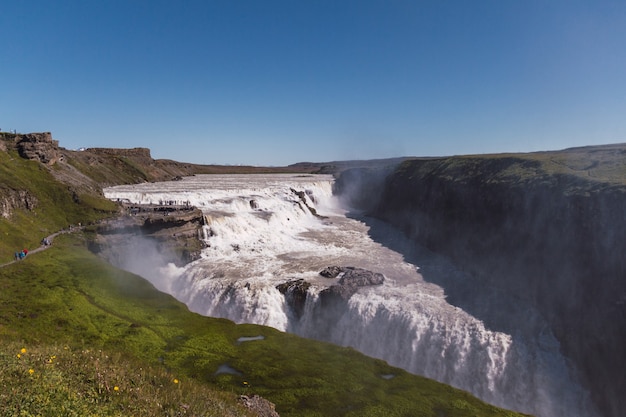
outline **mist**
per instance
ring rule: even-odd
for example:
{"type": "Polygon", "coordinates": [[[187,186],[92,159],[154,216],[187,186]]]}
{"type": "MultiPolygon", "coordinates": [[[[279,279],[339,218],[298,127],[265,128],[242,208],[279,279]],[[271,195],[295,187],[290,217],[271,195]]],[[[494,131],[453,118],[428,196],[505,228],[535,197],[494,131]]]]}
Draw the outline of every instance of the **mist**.
{"type": "Polygon", "coordinates": [[[172,276],[179,274],[182,269],[167,260],[172,258],[171,254],[167,248],[160,244],[155,240],[144,236],[139,233],[134,235],[128,236],[124,244],[119,249],[113,262],[115,266],[140,276],[146,279],[160,291],[167,293],[171,293],[172,276]]]}

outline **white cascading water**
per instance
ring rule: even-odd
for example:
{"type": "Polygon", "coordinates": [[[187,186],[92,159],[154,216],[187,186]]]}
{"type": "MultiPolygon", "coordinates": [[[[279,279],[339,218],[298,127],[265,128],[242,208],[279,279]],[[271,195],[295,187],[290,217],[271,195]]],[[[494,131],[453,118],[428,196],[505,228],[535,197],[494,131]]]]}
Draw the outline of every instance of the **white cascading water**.
{"type": "MultiPolygon", "coordinates": [[[[421,260],[415,265],[407,262],[402,255],[373,240],[365,223],[347,216],[332,193],[333,177],[321,175],[272,174],[268,175],[199,175],[178,181],[113,187],[103,190],[108,198],[142,204],[190,204],[202,209],[206,219],[202,237],[207,245],[200,259],[182,268],[169,265],[158,270],[135,269],[161,290],[169,293],[188,305],[191,310],[204,315],[227,318],[238,323],[255,323],[353,348],[413,373],[423,375],[468,391],[489,403],[542,417],[589,417],[596,414],[585,391],[580,387],[559,350],[559,345],[543,320],[532,311],[522,308],[509,332],[488,329],[483,321],[448,303],[443,288],[425,281],[418,269],[428,264],[429,273],[443,274],[461,280],[465,277],[444,259],[421,249],[421,260]],[[386,279],[383,285],[360,288],[341,309],[320,315],[318,293],[334,282],[318,274],[323,268],[334,265],[359,267],[384,274],[386,279]],[[311,283],[302,313],[296,314],[275,286],[292,279],[303,279],[311,283]],[[320,216],[315,216],[309,208],[314,208],[320,216]]],[[[411,250],[412,245],[399,233],[391,233],[389,238],[411,250]]]]}

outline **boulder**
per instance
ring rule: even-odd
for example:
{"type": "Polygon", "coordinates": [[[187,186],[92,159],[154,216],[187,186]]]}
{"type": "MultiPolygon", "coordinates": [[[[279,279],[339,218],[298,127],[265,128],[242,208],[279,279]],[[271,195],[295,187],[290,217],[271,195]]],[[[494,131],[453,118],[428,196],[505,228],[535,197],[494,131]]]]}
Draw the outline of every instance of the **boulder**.
{"type": "Polygon", "coordinates": [[[243,406],[252,411],[259,417],[281,417],[275,410],[275,405],[269,401],[257,395],[241,395],[239,399],[243,406]]]}
{"type": "Polygon", "coordinates": [[[384,281],[384,275],[360,268],[346,267],[343,270],[343,274],[339,281],[339,285],[354,287],[359,287],[373,285],[381,285],[384,281]]]}
{"type": "Polygon", "coordinates": [[[348,267],[329,267],[322,271],[323,272],[330,270],[334,273],[336,269],[340,269],[341,277],[336,285],[333,285],[321,291],[319,295],[322,305],[328,305],[328,303],[344,301],[348,300],[357,291],[359,287],[374,285],[379,285],[383,283],[385,279],[383,274],[370,271],[362,268],[348,267]]]}
{"type": "Polygon", "coordinates": [[[343,268],[338,266],[330,266],[323,269],[323,270],[319,272],[320,275],[327,278],[336,278],[343,270],[343,268]]]}

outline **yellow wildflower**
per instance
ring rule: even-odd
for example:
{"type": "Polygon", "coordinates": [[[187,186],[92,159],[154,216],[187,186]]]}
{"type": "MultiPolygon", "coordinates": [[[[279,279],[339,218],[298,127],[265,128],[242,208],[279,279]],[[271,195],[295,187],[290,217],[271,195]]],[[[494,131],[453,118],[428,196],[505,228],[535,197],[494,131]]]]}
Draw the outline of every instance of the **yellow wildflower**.
{"type": "Polygon", "coordinates": [[[22,348],[21,351],[22,354],[25,354],[27,352],[26,348],[22,348]]]}
{"type": "Polygon", "coordinates": [[[31,368],[32,369],[28,369],[30,370],[28,371],[30,375],[33,375],[35,371],[31,368]]]}
{"type": "Polygon", "coordinates": [[[119,391],[119,387],[118,386],[114,386],[113,390],[115,391],[119,391]]]}
{"type": "Polygon", "coordinates": [[[174,384],[178,384],[179,382],[179,380],[178,379],[174,379],[173,382],[174,384]]]}
{"type": "Polygon", "coordinates": [[[19,360],[21,358],[21,354],[19,353],[16,355],[19,360]]]}

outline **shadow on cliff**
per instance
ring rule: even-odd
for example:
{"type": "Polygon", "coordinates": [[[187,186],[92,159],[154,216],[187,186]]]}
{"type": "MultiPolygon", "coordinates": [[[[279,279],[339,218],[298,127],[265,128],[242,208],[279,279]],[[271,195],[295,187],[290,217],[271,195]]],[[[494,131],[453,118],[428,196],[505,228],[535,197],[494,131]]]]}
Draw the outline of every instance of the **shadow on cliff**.
{"type": "MultiPolygon", "coordinates": [[[[354,172],[339,181],[338,191],[347,190],[351,192],[342,200],[388,223],[354,213],[350,216],[369,224],[372,239],[402,254],[408,262],[420,266],[424,279],[442,287],[449,302],[481,320],[491,329],[504,331],[514,336],[526,333],[537,340],[543,334],[550,333],[559,341],[561,353],[571,361],[604,416],[623,416],[626,405],[623,394],[626,381],[623,371],[625,338],[623,328],[626,311],[625,252],[626,217],[623,210],[626,192],[622,183],[597,178],[563,173],[545,161],[545,155],[537,155],[533,160],[506,157],[476,158],[453,158],[405,163],[384,181],[368,179],[369,172],[354,172]],[[408,236],[415,242],[420,242],[437,253],[401,242],[401,236],[408,236]],[[388,232],[389,224],[397,226],[394,232],[388,232]]],[[[625,151],[621,146],[615,156],[603,156],[604,166],[624,166],[625,151]]],[[[579,158],[583,163],[596,157],[585,149],[579,158]]],[[[551,158],[560,158],[570,162],[569,155],[551,154],[551,158]]]]}
{"type": "Polygon", "coordinates": [[[464,271],[443,255],[435,253],[409,239],[403,231],[375,218],[364,215],[358,212],[351,212],[346,216],[365,223],[369,228],[368,233],[371,239],[392,250],[403,255],[405,261],[416,266],[425,281],[435,284],[443,288],[448,303],[462,309],[483,322],[488,329],[526,338],[534,338],[549,331],[549,326],[536,310],[520,299],[496,287],[488,287],[483,283],[478,282],[470,273],[464,271]]]}
{"type": "Polygon", "coordinates": [[[375,210],[384,194],[385,183],[388,177],[398,166],[395,165],[377,169],[354,169],[344,172],[335,184],[334,194],[338,196],[343,206],[351,208],[346,216],[365,223],[369,228],[369,236],[373,240],[398,253],[402,254],[406,262],[416,265],[425,281],[433,283],[443,288],[448,302],[462,309],[480,320],[491,330],[504,332],[511,335],[523,335],[531,338],[548,331],[549,327],[534,308],[509,291],[481,282],[468,272],[464,271],[447,257],[430,250],[409,238],[406,232],[386,222],[367,215],[375,210]]]}

